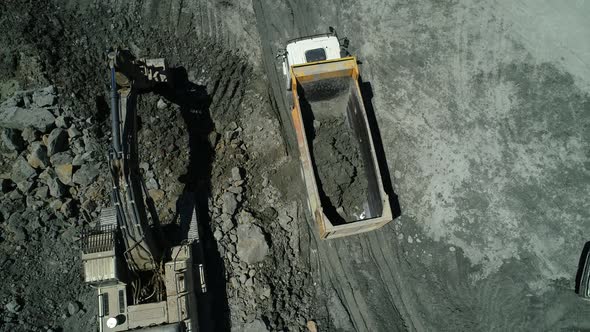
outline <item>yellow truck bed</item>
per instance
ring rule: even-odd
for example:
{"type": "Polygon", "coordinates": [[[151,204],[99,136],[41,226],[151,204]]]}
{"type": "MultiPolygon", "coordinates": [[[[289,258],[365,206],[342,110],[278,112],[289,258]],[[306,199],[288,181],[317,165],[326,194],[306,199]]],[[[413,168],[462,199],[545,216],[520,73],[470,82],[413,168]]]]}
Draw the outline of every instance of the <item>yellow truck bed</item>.
{"type": "Polygon", "coordinates": [[[303,175],[306,186],[310,211],[317,224],[321,238],[333,238],[351,235],[378,229],[393,219],[388,196],[384,189],[371,133],[358,82],[359,71],[355,57],[337,59],[296,65],[290,68],[293,99],[292,118],[297,138],[303,175]]]}

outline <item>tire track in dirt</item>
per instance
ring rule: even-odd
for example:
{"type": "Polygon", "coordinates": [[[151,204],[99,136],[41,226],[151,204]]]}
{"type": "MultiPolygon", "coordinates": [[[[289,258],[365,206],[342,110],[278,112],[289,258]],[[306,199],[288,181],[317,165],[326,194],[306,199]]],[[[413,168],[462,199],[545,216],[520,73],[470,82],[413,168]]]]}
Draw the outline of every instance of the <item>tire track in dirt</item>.
{"type": "MultiPolygon", "coordinates": [[[[406,310],[407,305],[405,303],[409,301],[405,298],[407,296],[406,292],[402,291],[399,286],[402,282],[398,270],[392,266],[392,261],[388,259],[383,248],[382,241],[376,238],[380,235],[373,233],[367,235],[365,242],[366,246],[371,249],[367,251],[379,272],[380,279],[384,285],[392,285],[392,287],[386,287],[385,289],[389,296],[388,301],[401,317],[402,315],[398,310],[406,310]],[[394,298],[399,297],[402,304],[401,306],[396,306],[394,298]]],[[[416,321],[407,319],[402,323],[406,327],[410,326],[410,329],[420,331],[425,330],[420,321],[416,321]]],[[[392,251],[397,256],[399,251],[392,251]]],[[[405,317],[409,316],[406,312],[405,317]]]]}
{"type": "MultiPolygon", "coordinates": [[[[387,273],[383,273],[389,264],[375,260],[374,257],[378,256],[381,249],[373,246],[374,240],[362,235],[357,238],[341,239],[334,241],[320,240],[314,232],[312,241],[309,245],[317,249],[317,254],[314,258],[318,260],[317,265],[324,267],[317,272],[325,289],[320,290],[328,294],[330,290],[325,287],[332,287],[342,301],[348,313],[356,331],[401,331],[406,330],[403,319],[395,304],[400,301],[390,294],[402,294],[402,292],[395,288],[396,283],[391,276],[386,279],[387,273]],[[381,282],[371,281],[376,274],[369,271],[377,271],[381,282]],[[359,251],[355,254],[351,254],[351,250],[359,251]]],[[[307,217],[309,227],[315,232],[316,225],[307,217]]],[[[317,296],[322,299],[322,294],[317,296]]]]}

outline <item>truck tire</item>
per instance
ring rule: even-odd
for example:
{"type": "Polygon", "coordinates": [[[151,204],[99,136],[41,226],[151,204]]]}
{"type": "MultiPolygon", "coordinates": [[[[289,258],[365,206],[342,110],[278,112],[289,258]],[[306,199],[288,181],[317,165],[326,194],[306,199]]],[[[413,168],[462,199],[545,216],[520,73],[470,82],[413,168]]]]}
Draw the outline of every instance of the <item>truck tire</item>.
{"type": "Polygon", "coordinates": [[[284,76],[286,77],[285,82],[285,86],[287,91],[291,91],[292,87],[291,89],[291,80],[290,73],[288,73],[284,76]]]}

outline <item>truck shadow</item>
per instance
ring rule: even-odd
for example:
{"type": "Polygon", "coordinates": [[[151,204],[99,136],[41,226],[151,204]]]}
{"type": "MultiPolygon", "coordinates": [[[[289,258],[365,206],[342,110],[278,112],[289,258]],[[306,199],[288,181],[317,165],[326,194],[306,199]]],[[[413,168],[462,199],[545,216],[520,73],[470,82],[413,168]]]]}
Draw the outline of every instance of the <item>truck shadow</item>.
{"type": "Polygon", "coordinates": [[[586,265],[590,264],[588,255],[590,251],[590,241],[586,242],[582,250],[579,260],[578,267],[575,280],[575,293],[580,294],[580,292],[584,292],[584,284],[585,282],[584,277],[584,272],[586,265]]]}
{"type": "Polygon", "coordinates": [[[402,212],[397,194],[394,192],[388,165],[378,124],[373,106],[372,100],[374,96],[371,84],[362,80],[362,77],[359,77],[359,85],[370,128],[371,128],[372,137],[379,166],[381,172],[382,180],[385,192],[388,194],[393,216],[394,219],[400,216],[402,212]]]}
{"type": "Polygon", "coordinates": [[[212,231],[210,215],[208,209],[208,202],[211,196],[211,173],[215,152],[209,143],[208,136],[215,128],[209,112],[210,98],[207,94],[205,87],[190,82],[185,68],[179,67],[171,69],[172,82],[170,86],[161,88],[158,93],[172,103],[178,105],[188,133],[189,158],[186,173],[179,177],[179,181],[184,184],[183,193],[177,202],[177,214],[174,222],[169,226],[175,230],[167,233],[176,234],[176,241],[186,239],[189,231],[188,226],[195,210],[198,226],[198,240],[194,242],[193,251],[193,264],[198,272],[198,265],[203,264],[205,270],[206,292],[202,292],[199,280],[194,280],[194,286],[196,291],[199,321],[199,331],[230,331],[229,309],[225,284],[225,268],[223,259],[220,254],[212,231]]]}

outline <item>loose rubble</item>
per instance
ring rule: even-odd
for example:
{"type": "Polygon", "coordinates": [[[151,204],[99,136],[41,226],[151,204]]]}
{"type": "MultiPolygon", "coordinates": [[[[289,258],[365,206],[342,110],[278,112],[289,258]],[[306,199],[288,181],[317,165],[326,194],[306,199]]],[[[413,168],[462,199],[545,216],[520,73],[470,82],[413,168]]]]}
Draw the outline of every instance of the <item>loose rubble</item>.
{"type": "MultiPolygon", "coordinates": [[[[208,39],[202,39],[197,47],[206,51],[180,47],[163,50],[186,67],[188,77],[210,99],[206,103],[178,104],[159,96],[148,94],[141,97],[138,106],[141,124],[139,130],[141,170],[150,196],[153,200],[162,224],[177,223],[177,203],[188,190],[204,195],[203,239],[208,271],[215,277],[208,290],[217,296],[212,308],[218,325],[236,331],[306,331],[315,290],[299,251],[299,207],[291,198],[286,198],[271,176],[275,176],[285,158],[279,123],[273,113],[265,86],[256,83],[264,80],[246,61],[208,39]]],[[[82,73],[71,69],[52,80],[43,77],[43,66],[58,72],[47,59],[27,59],[36,80],[30,89],[15,92],[0,104],[0,127],[2,131],[0,154],[0,268],[2,284],[0,297],[0,331],[24,330],[39,331],[90,331],[96,329],[96,290],[84,285],[81,277],[78,239],[81,231],[95,225],[103,208],[110,206],[110,182],[106,157],[109,145],[108,95],[100,71],[94,71],[102,58],[92,50],[69,58],[82,73]],[[39,284],[42,279],[43,287],[29,287],[39,284]]],[[[70,44],[86,45],[81,38],[70,44]]]]}
{"type": "MultiPolygon", "coordinates": [[[[79,271],[73,271],[71,266],[79,266],[72,260],[66,269],[76,281],[70,280],[72,289],[63,289],[62,281],[44,271],[54,269],[37,260],[54,260],[66,253],[73,259],[77,259],[78,250],[72,246],[76,233],[76,227],[81,224],[79,212],[81,199],[93,199],[99,202],[107,201],[102,178],[94,190],[90,186],[99,176],[97,160],[87,158],[79,166],[72,166],[73,159],[83,150],[87,150],[80,135],[76,133],[75,128],[65,128],[69,125],[88,126],[82,119],[67,120],[68,109],[59,105],[57,90],[52,86],[43,88],[17,92],[11,97],[0,104],[0,126],[2,130],[2,151],[0,178],[2,186],[0,193],[0,241],[9,252],[0,254],[0,271],[11,271],[13,266],[29,266],[28,274],[17,280],[11,279],[19,273],[2,274],[3,279],[12,281],[16,288],[11,291],[23,297],[14,298],[3,305],[7,312],[18,317],[35,317],[55,308],[55,304],[49,300],[48,290],[65,294],[80,294],[85,288],[78,279],[79,271]],[[45,280],[47,289],[37,290],[38,294],[30,295],[26,285],[37,278],[45,280]],[[21,298],[40,296],[51,304],[40,309],[38,300],[23,301],[21,298]],[[48,248],[60,252],[48,258],[40,254],[48,248]],[[76,184],[72,181],[74,172],[79,173],[76,184]],[[38,254],[25,255],[30,250],[38,254]],[[77,146],[81,147],[76,151],[71,148],[77,146]]],[[[28,323],[14,316],[4,316],[0,314],[9,330],[37,330],[33,322],[28,323]]],[[[66,309],[71,317],[81,311],[80,303],[72,300],[66,309]]],[[[97,205],[87,206],[87,213],[97,215],[97,205]]],[[[49,325],[45,325],[47,330],[53,330],[49,325]]],[[[61,263],[53,262],[61,269],[61,263]]],[[[47,316],[52,320],[59,317],[47,316]]]]}

